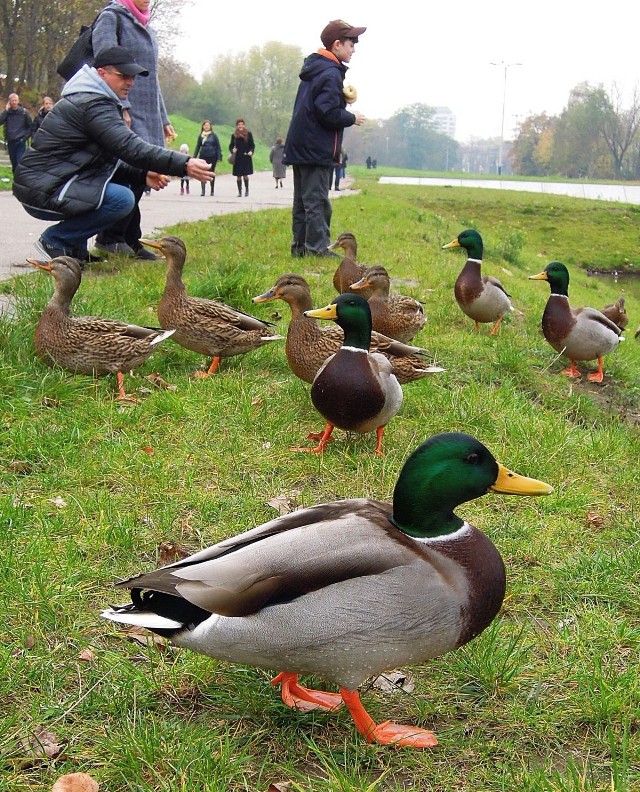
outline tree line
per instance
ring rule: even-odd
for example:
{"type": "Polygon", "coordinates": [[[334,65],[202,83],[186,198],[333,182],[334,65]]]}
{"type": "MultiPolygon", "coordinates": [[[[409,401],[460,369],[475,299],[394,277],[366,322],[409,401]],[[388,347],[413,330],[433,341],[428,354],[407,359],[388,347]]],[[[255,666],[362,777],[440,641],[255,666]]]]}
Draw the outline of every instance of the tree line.
{"type": "MultiPolygon", "coordinates": [[[[197,122],[208,118],[215,124],[234,124],[236,118],[244,117],[256,137],[269,144],[278,136],[286,136],[304,55],[299,47],[272,41],[238,54],[229,54],[216,58],[200,80],[196,80],[187,66],[173,58],[172,47],[181,11],[191,0],[154,0],[151,20],[158,35],[161,55],[159,69],[164,98],[170,113],[180,113],[197,122]]],[[[640,178],[640,98],[635,90],[629,105],[624,106],[616,87],[610,92],[583,82],[571,91],[567,106],[559,116],[533,115],[524,120],[507,154],[512,173],[531,176],[559,176],[569,178],[640,178]]],[[[35,112],[45,94],[57,99],[63,84],[55,69],[78,34],[81,24],[89,24],[106,3],[89,0],[0,0],[0,88],[4,96],[15,90],[29,109],[35,112]]],[[[369,155],[383,165],[415,170],[453,171],[461,169],[490,172],[495,164],[496,140],[463,145],[439,132],[434,125],[435,109],[425,104],[415,104],[401,108],[390,119],[372,120],[363,126],[347,130],[344,143],[352,163],[363,163],[369,155]]]]}

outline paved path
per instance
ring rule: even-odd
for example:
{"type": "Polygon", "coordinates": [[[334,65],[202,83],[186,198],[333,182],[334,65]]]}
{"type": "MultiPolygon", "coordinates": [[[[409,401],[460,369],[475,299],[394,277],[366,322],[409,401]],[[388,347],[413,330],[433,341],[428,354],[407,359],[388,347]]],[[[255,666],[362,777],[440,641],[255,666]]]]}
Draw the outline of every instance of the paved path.
{"type": "MultiPolygon", "coordinates": [[[[284,180],[285,188],[275,189],[271,172],[259,172],[250,177],[250,196],[238,198],[235,178],[228,174],[218,177],[214,196],[201,197],[200,184],[191,179],[191,195],[180,196],[180,179],[173,180],[169,186],[163,190],[144,197],[141,202],[142,230],[145,236],[155,236],[160,229],[177,223],[202,220],[211,216],[236,212],[291,206],[293,185],[291,175],[284,180]]],[[[48,224],[35,219],[28,215],[9,190],[0,193],[0,280],[31,271],[32,267],[25,262],[26,257],[37,257],[34,243],[48,224]]],[[[331,196],[337,198],[354,193],[348,189],[348,180],[342,184],[347,188],[338,192],[332,191],[331,196]]]]}

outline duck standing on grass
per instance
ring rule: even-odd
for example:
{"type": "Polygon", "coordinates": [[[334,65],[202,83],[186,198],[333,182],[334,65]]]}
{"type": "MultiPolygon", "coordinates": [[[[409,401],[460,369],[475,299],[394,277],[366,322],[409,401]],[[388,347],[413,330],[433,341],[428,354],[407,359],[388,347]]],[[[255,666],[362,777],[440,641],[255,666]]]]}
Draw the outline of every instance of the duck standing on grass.
{"type": "Polygon", "coordinates": [[[131,590],[132,604],[106,609],[102,615],[112,621],[145,628],[169,638],[174,644],[222,660],[281,671],[272,683],[280,684],[283,703],[298,710],[336,710],[344,701],[358,730],[367,741],[423,748],[438,744],[435,735],[427,729],[390,722],[375,723],[362,704],[356,689],[368,678],[402,665],[420,663],[462,646],[480,634],[493,621],[502,604],[506,584],[504,564],[496,548],[483,533],[454,513],[456,506],[491,492],[524,495],[547,495],[553,490],[548,484],[517,475],[499,464],[484,445],[467,434],[443,433],[427,439],[409,456],[401,471],[390,503],[367,499],[340,500],[289,513],[163,568],[115,584],[131,590]],[[300,674],[317,675],[340,688],[339,694],[305,688],[297,681],[300,674]]]}
{"type": "MultiPolygon", "coordinates": [[[[306,280],[300,275],[289,273],[279,277],[273,287],[266,292],[253,298],[253,303],[263,303],[281,299],[290,306],[291,318],[288,328],[285,349],[288,362],[293,373],[305,382],[312,383],[319,369],[327,358],[339,350],[344,338],[344,332],[336,325],[322,325],[305,312],[312,310],[313,303],[309,286],[306,280]]],[[[429,353],[422,348],[406,344],[373,331],[371,341],[370,351],[382,353],[392,364],[394,373],[401,385],[445,370],[437,366],[431,365],[429,353]]]]}
{"type": "Polygon", "coordinates": [[[467,251],[467,260],[455,283],[454,289],[455,297],[462,311],[475,322],[475,330],[479,331],[479,323],[494,323],[489,335],[497,334],[504,315],[513,309],[510,298],[499,280],[492,276],[482,276],[481,271],[483,252],[483,242],[479,233],[473,229],[467,229],[460,233],[457,238],[444,245],[443,249],[462,247],[467,251]]]}
{"type": "Polygon", "coordinates": [[[384,428],[400,409],[403,399],[402,389],[394,374],[392,365],[382,354],[369,352],[371,340],[371,313],[367,301],[358,295],[346,293],[338,296],[327,307],[304,312],[307,316],[335,321],[344,331],[344,340],[340,349],[324,362],[314,379],[311,390],[311,401],[327,422],[324,432],[309,434],[310,438],[320,440],[316,448],[299,448],[293,449],[312,453],[323,453],[335,426],[345,431],[363,433],[377,431],[376,455],[382,456],[382,437],[384,428]]]}
{"type": "Polygon", "coordinates": [[[625,298],[621,295],[615,302],[605,305],[602,310],[603,314],[612,321],[623,331],[628,326],[629,318],[625,306],[625,298]]]}
{"type": "Polygon", "coordinates": [[[589,307],[571,308],[568,297],[569,273],[565,265],[559,262],[550,262],[542,272],[528,278],[535,280],[545,280],[549,282],[551,293],[542,316],[542,329],[544,337],[554,350],[570,359],[570,366],[561,372],[577,378],[582,375],[575,365],[575,361],[598,360],[598,371],[587,376],[588,381],[599,383],[603,382],[603,356],[615,349],[620,341],[624,340],[620,327],[601,312],[589,307]]]}
{"type": "Polygon", "coordinates": [[[328,246],[328,250],[332,252],[340,248],[344,250],[344,255],[333,276],[333,283],[334,287],[338,293],[342,293],[349,292],[351,284],[359,280],[364,274],[367,268],[366,265],[357,263],[357,242],[354,234],[347,232],[342,232],[336,240],[328,246]]]}
{"type": "Polygon", "coordinates": [[[81,283],[81,265],[75,258],[60,256],[46,262],[33,259],[26,259],[30,264],[51,274],[55,281],[55,292],[39,319],[34,336],[37,355],[48,365],[58,365],[72,373],[92,375],[116,374],[119,400],[136,401],[135,397],[127,396],[124,389],[123,373],[142,365],[162,341],[173,335],[175,330],[143,327],[115,320],[90,316],[72,317],[70,310],[71,302],[81,283]]]}
{"type": "Polygon", "coordinates": [[[163,295],[158,306],[158,316],[161,326],[175,329],[174,340],[185,348],[213,358],[208,370],[196,372],[195,377],[205,378],[215,373],[222,358],[247,353],[271,341],[282,340],[283,336],[272,333],[273,323],[265,322],[218,301],[188,296],[182,278],[186,255],[186,248],[182,240],[172,235],[158,240],[141,239],[141,243],[155,249],[166,259],[167,267],[166,283],[163,295]]]}
{"type": "Polygon", "coordinates": [[[351,284],[350,290],[363,296],[369,304],[371,310],[373,329],[390,337],[408,344],[424,326],[426,319],[422,303],[411,297],[403,295],[390,295],[390,279],[386,269],[379,265],[368,267],[361,279],[351,284]]]}

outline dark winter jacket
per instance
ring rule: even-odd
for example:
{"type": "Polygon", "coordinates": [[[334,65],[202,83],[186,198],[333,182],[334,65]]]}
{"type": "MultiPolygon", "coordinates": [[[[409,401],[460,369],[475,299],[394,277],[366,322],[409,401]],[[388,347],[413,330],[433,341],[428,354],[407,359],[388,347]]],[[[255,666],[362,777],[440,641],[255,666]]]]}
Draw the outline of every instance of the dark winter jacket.
{"type": "Polygon", "coordinates": [[[354,114],[346,110],[346,103],[343,93],[343,83],[347,67],[325,50],[312,54],[305,59],[300,75],[301,82],[297,94],[290,126],[286,138],[284,162],[288,165],[300,164],[334,166],[341,148],[344,128],[351,126],[355,123],[356,118],[354,114]]]}
{"type": "Polygon", "coordinates": [[[16,142],[24,140],[30,137],[31,127],[32,122],[29,114],[25,108],[20,104],[16,109],[3,110],[0,114],[0,126],[5,125],[5,140],[8,142],[16,142]]]}
{"type": "Polygon", "coordinates": [[[98,208],[102,203],[106,186],[118,171],[118,183],[143,184],[147,170],[177,176],[182,176],[189,156],[147,143],[130,130],[122,119],[122,103],[93,67],[84,67],[65,84],[61,98],[47,114],[31,146],[27,150],[15,171],[13,191],[17,199],[26,206],[52,212],[52,219],[80,214],[98,208]]]}
{"type": "Polygon", "coordinates": [[[198,138],[194,153],[194,157],[200,157],[209,163],[213,165],[213,169],[215,170],[216,165],[222,158],[220,141],[217,135],[213,132],[207,135],[201,133],[198,138]]]}
{"type": "Polygon", "coordinates": [[[233,148],[237,149],[235,160],[232,170],[233,175],[237,177],[248,176],[254,173],[253,164],[253,154],[255,151],[255,145],[252,133],[248,130],[246,138],[234,136],[232,133],[229,146],[229,151],[232,152],[233,148]]]}
{"type": "Polygon", "coordinates": [[[49,111],[45,111],[44,107],[41,107],[36,114],[33,120],[30,133],[30,137],[33,138],[40,127],[44,119],[49,111]]]}

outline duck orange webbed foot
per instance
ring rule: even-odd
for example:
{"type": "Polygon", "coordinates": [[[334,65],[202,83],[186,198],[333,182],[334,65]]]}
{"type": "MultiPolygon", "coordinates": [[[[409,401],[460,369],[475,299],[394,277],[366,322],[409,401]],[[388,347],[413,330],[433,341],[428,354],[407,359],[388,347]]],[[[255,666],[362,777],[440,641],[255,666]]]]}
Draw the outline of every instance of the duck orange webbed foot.
{"type": "Polygon", "coordinates": [[[330,711],[335,711],[342,705],[343,701],[340,694],[304,688],[298,682],[298,675],[287,672],[282,672],[271,681],[271,685],[281,685],[281,696],[285,706],[304,712],[309,712],[317,710],[330,711]]]}
{"type": "Polygon", "coordinates": [[[569,368],[563,369],[561,373],[565,374],[573,378],[577,378],[581,376],[581,372],[577,368],[573,360],[571,360],[569,368]]]}
{"type": "Polygon", "coordinates": [[[195,379],[202,379],[207,378],[212,375],[216,372],[220,364],[221,359],[218,355],[212,359],[212,360],[208,370],[206,371],[198,370],[191,376],[195,379]]]}

